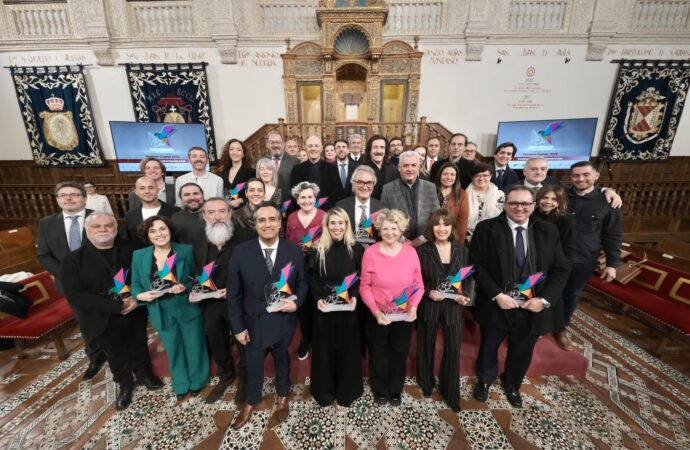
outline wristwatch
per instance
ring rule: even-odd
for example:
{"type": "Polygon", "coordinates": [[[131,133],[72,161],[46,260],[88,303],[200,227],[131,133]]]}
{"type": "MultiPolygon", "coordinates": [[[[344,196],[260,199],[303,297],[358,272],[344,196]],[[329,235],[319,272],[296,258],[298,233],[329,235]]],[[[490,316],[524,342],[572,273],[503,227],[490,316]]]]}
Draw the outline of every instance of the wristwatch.
{"type": "Polygon", "coordinates": [[[551,307],[551,303],[546,300],[547,299],[541,298],[541,300],[545,309],[546,307],[547,309],[551,307]]]}

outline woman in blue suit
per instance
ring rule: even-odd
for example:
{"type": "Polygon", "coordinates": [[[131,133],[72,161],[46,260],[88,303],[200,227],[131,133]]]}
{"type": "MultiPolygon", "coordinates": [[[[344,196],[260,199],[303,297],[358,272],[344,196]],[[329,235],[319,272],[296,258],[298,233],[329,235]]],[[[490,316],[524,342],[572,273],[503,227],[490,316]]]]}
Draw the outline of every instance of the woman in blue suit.
{"type": "Polygon", "coordinates": [[[131,294],[140,302],[146,302],[151,324],[158,332],[164,344],[172,377],[172,388],[179,401],[189,392],[196,396],[209,381],[209,361],[204,334],[202,311],[197,304],[189,303],[187,290],[190,284],[194,262],[192,246],[171,242],[171,237],[175,230],[172,222],[163,216],[154,216],[145,220],[138,228],[138,235],[143,241],[153,245],[133,252],[131,294]],[[152,282],[161,283],[159,273],[165,269],[167,260],[175,254],[175,263],[172,271],[176,280],[170,291],[164,294],[151,290],[152,282]]]}

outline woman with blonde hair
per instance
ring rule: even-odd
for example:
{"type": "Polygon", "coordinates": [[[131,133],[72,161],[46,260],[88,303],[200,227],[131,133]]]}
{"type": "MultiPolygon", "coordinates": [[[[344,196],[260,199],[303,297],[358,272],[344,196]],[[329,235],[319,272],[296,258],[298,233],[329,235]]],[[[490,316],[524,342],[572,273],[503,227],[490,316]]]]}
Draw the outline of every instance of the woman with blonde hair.
{"type": "Polygon", "coordinates": [[[336,295],[333,290],[336,286],[340,286],[347,276],[359,272],[364,249],[355,241],[351,228],[348,214],[342,208],[334,207],[325,214],[322,224],[323,231],[320,240],[316,243],[309,260],[309,272],[311,292],[317,306],[313,318],[311,380],[310,390],[315,400],[322,406],[330,406],[335,400],[341,406],[349,407],[363,392],[360,334],[360,326],[358,314],[353,308],[357,306],[358,286],[355,282],[347,289],[351,311],[328,311],[327,300],[330,295],[332,301],[336,295]]]}
{"type": "Polygon", "coordinates": [[[279,206],[282,194],[281,190],[278,186],[278,171],[274,161],[267,157],[262,157],[257,161],[256,170],[256,177],[260,179],[264,184],[265,189],[264,200],[269,201],[279,206]]]}
{"type": "Polygon", "coordinates": [[[381,209],[373,223],[383,240],[372,245],[364,252],[361,271],[360,292],[361,298],[372,314],[367,321],[367,338],[369,350],[369,379],[376,402],[381,406],[388,401],[394,406],[400,406],[405,376],[405,365],[408,355],[412,330],[412,323],[417,317],[417,308],[424,292],[420,263],[415,248],[400,240],[409,224],[409,218],[401,211],[394,209],[381,209]],[[404,316],[404,320],[396,321],[391,319],[404,316]]]}

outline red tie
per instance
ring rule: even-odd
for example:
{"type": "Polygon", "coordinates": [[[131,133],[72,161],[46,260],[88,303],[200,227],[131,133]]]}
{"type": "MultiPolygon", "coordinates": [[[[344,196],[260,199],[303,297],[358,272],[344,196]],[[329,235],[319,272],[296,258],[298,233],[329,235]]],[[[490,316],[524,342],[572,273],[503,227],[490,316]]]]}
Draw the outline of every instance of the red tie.
{"type": "Polygon", "coordinates": [[[281,162],[281,158],[279,157],[274,157],[274,161],[276,166],[276,170],[279,170],[280,162],[281,162]]]}

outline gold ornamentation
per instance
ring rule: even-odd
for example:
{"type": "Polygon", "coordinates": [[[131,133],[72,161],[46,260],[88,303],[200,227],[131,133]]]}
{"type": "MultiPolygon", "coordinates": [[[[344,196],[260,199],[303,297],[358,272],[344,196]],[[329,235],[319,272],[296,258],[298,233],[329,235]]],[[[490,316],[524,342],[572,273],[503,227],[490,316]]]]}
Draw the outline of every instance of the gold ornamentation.
{"type": "Polygon", "coordinates": [[[70,151],[77,147],[79,141],[76,128],[71,111],[61,112],[54,112],[42,111],[39,115],[43,120],[43,132],[47,142],[51,146],[57,149],[65,151],[70,151]]]}
{"type": "Polygon", "coordinates": [[[658,274],[659,276],[654,285],[647,283],[642,281],[638,278],[633,279],[632,282],[648,288],[653,291],[658,292],[661,285],[665,279],[668,275],[668,272],[650,266],[645,264],[641,264],[640,268],[658,274]]]}
{"type": "Polygon", "coordinates": [[[670,292],[669,295],[670,298],[674,299],[686,304],[690,305],[690,298],[683,297],[678,294],[678,292],[683,285],[690,285],[690,279],[679,277],[670,292]]]}

